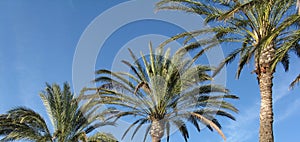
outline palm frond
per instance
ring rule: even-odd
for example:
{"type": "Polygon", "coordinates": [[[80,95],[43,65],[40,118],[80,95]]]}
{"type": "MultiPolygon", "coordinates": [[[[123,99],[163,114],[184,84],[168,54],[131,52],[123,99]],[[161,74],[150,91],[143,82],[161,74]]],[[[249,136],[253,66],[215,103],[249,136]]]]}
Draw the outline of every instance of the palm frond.
{"type": "Polygon", "coordinates": [[[197,113],[196,113],[192,112],[194,113],[190,113],[195,116],[206,124],[212,127],[221,135],[224,140],[225,141],[226,141],[226,137],[225,136],[221,130],[215,123],[210,120],[207,119],[201,115],[197,113]]]}
{"type": "Polygon", "coordinates": [[[291,83],[289,88],[292,89],[296,84],[300,82],[300,74],[291,82],[293,83],[291,83]]]}

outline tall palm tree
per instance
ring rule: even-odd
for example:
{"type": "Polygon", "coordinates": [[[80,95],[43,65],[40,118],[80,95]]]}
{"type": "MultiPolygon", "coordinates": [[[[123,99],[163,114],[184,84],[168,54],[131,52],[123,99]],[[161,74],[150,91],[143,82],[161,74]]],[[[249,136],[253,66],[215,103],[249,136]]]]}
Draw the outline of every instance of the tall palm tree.
{"type": "Polygon", "coordinates": [[[45,106],[54,131],[54,133],[51,133],[45,121],[40,114],[31,109],[24,107],[19,107],[9,110],[6,114],[0,115],[0,136],[4,136],[1,141],[27,140],[39,142],[41,141],[48,142],[70,142],[79,141],[88,142],[86,141],[95,142],[103,142],[104,139],[109,142],[117,142],[111,135],[107,135],[104,133],[97,133],[87,138],[87,134],[91,132],[97,128],[101,126],[108,125],[112,125],[113,123],[104,121],[104,117],[105,113],[95,115],[96,108],[93,107],[90,102],[81,106],[78,105],[78,102],[70,90],[70,86],[66,83],[64,83],[63,90],[56,84],[50,85],[46,83],[46,87],[45,91],[40,94],[40,96],[45,106]]]}
{"type": "MultiPolygon", "coordinates": [[[[273,142],[273,113],[272,94],[273,78],[276,66],[278,62],[281,62],[286,70],[288,70],[289,60],[289,54],[284,54],[279,59],[278,55],[282,49],[291,48],[299,48],[300,29],[295,25],[300,23],[300,17],[295,9],[297,0],[161,0],[157,5],[158,9],[163,10],[178,10],[203,16],[206,23],[210,24],[211,28],[183,33],[176,36],[162,44],[162,46],[173,40],[176,40],[180,38],[187,38],[187,40],[197,36],[206,37],[202,35],[214,33],[217,40],[213,39],[201,39],[195,43],[187,43],[186,48],[191,50],[200,46],[203,46],[203,51],[207,50],[220,43],[240,43],[238,47],[234,49],[232,53],[228,55],[222,63],[216,73],[225,65],[231,62],[238,56],[240,57],[237,72],[237,77],[238,79],[245,64],[249,64],[253,60],[255,67],[254,72],[256,73],[259,84],[261,98],[260,119],[260,142],[273,142]]],[[[198,53],[203,55],[203,52],[198,53]]]]}
{"type": "Polygon", "coordinates": [[[179,50],[170,58],[170,48],[165,53],[162,48],[154,52],[150,43],[150,53],[148,57],[141,53],[141,58],[137,60],[137,56],[129,49],[131,56],[134,61],[133,64],[127,61],[121,61],[132,70],[129,72],[114,72],[103,69],[97,71],[98,77],[94,80],[100,83],[96,94],[85,97],[97,99],[102,103],[114,106],[118,108],[112,117],[117,119],[127,116],[134,116],[135,120],[124,133],[123,138],[128,133],[131,128],[136,127],[131,138],[133,138],[141,127],[148,124],[145,134],[144,142],[149,132],[153,142],[160,142],[166,132],[167,140],[169,142],[170,131],[172,126],[180,131],[186,142],[189,138],[189,134],[186,121],[190,122],[200,132],[200,124],[204,124],[211,130],[216,130],[225,140],[225,137],[221,130],[221,125],[215,116],[223,116],[235,120],[233,116],[227,111],[237,112],[238,110],[232,105],[222,99],[237,99],[236,95],[231,95],[228,90],[221,86],[210,84],[208,83],[213,79],[206,73],[212,69],[208,66],[198,65],[194,65],[195,59],[190,60],[185,58],[186,52],[183,50],[179,50]]]}

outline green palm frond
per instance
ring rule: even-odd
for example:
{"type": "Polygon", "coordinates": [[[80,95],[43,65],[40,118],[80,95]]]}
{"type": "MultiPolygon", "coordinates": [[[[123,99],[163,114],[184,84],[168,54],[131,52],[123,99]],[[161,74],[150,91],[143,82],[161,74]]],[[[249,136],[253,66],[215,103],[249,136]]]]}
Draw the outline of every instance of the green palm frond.
{"type": "Polygon", "coordinates": [[[33,141],[37,141],[43,139],[47,141],[51,141],[51,135],[49,130],[44,120],[39,114],[32,110],[25,107],[18,107],[8,111],[8,114],[2,116],[0,120],[0,135],[3,135],[2,141],[9,141],[20,140],[25,139],[33,141]]]}
{"type": "Polygon", "coordinates": [[[187,128],[184,122],[185,121],[183,121],[179,119],[174,119],[176,120],[172,120],[172,123],[176,126],[174,127],[178,127],[177,128],[180,132],[184,138],[186,142],[188,141],[189,135],[187,128]]]}
{"type": "Polygon", "coordinates": [[[103,133],[97,132],[99,133],[96,133],[93,135],[89,137],[88,138],[88,142],[118,142],[114,137],[112,134],[107,133],[103,133]]]}
{"type": "Polygon", "coordinates": [[[212,127],[221,135],[224,140],[226,140],[226,138],[222,131],[221,130],[215,123],[208,119],[197,113],[192,113],[192,115],[196,116],[196,117],[202,121],[202,122],[211,127],[212,127]]]}

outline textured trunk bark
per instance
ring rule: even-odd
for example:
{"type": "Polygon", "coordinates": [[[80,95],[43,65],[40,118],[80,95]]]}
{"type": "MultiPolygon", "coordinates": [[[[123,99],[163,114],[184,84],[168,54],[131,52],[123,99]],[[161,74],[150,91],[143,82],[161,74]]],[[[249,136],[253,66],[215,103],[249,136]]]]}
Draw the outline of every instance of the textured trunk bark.
{"type": "Polygon", "coordinates": [[[161,140],[160,139],[156,137],[152,137],[152,142],[161,142],[161,140]]]}
{"type": "Polygon", "coordinates": [[[273,59],[275,55],[275,50],[273,46],[269,46],[269,47],[262,50],[262,53],[259,58],[259,65],[257,69],[259,70],[258,75],[261,99],[260,114],[260,120],[259,141],[261,142],[274,142],[273,131],[273,110],[272,97],[273,75],[274,71],[270,69],[271,64],[273,59]]]}
{"type": "Polygon", "coordinates": [[[161,138],[163,137],[164,133],[164,122],[161,120],[153,120],[151,124],[150,134],[152,139],[152,142],[161,142],[161,138]]]}
{"type": "Polygon", "coordinates": [[[262,73],[260,77],[260,87],[261,99],[260,118],[260,132],[259,130],[260,136],[260,142],[272,142],[274,141],[273,134],[273,117],[272,98],[272,85],[273,74],[270,72],[266,72],[268,73],[262,73]]]}

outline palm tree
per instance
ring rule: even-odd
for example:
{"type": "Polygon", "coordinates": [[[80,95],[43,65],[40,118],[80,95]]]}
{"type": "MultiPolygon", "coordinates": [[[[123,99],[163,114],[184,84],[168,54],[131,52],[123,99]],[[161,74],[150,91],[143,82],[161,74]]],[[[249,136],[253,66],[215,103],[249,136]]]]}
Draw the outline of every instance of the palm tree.
{"type": "Polygon", "coordinates": [[[297,0],[212,0],[161,0],[157,5],[158,9],[163,10],[178,10],[199,15],[204,17],[206,23],[211,24],[211,28],[195,31],[182,33],[163,43],[162,46],[173,40],[176,40],[180,38],[186,38],[188,40],[198,36],[206,37],[202,35],[214,33],[217,40],[213,39],[201,39],[195,43],[187,43],[186,48],[190,50],[202,46],[204,47],[203,51],[198,54],[200,54],[220,43],[240,43],[238,47],[224,59],[216,73],[225,65],[231,62],[238,56],[240,57],[236,76],[238,79],[245,64],[249,64],[253,60],[255,65],[253,73],[256,73],[259,84],[261,98],[260,119],[260,142],[273,142],[273,112],[272,95],[273,77],[277,63],[281,62],[286,70],[288,70],[289,60],[289,55],[287,52],[280,57],[278,56],[283,49],[290,48],[295,48],[299,49],[299,44],[300,32],[299,27],[294,26],[300,22],[300,17],[295,9],[297,0]]]}
{"type": "Polygon", "coordinates": [[[179,50],[170,58],[170,48],[165,53],[162,48],[158,49],[154,52],[150,43],[150,55],[146,56],[141,53],[141,58],[138,60],[136,55],[129,49],[132,59],[135,61],[134,64],[123,60],[122,62],[131,69],[131,72],[114,72],[103,69],[97,71],[98,77],[94,80],[100,83],[96,94],[92,95],[86,95],[85,98],[92,98],[110,106],[118,108],[115,113],[111,118],[116,118],[117,121],[120,117],[130,116],[134,116],[135,120],[124,133],[122,140],[132,127],[136,126],[131,139],[132,139],[141,127],[148,124],[143,141],[145,141],[149,132],[153,142],[160,142],[166,132],[167,141],[169,141],[171,126],[180,131],[186,142],[189,137],[186,121],[190,122],[200,133],[200,124],[204,124],[211,130],[216,130],[225,140],[225,137],[221,130],[221,126],[216,117],[217,116],[223,116],[235,120],[235,119],[228,111],[238,112],[238,110],[232,105],[222,99],[237,99],[236,95],[231,95],[228,90],[223,87],[208,83],[213,79],[206,73],[212,69],[208,66],[198,65],[194,65],[195,59],[190,60],[185,58],[186,52],[183,50],[179,50]]]}
{"type": "Polygon", "coordinates": [[[39,142],[41,141],[48,142],[72,142],[76,141],[91,142],[103,142],[103,139],[106,139],[106,142],[117,142],[111,135],[107,135],[104,133],[97,133],[87,138],[87,134],[91,132],[97,128],[101,126],[107,125],[111,125],[114,123],[103,121],[105,113],[95,115],[96,108],[94,108],[89,103],[79,106],[78,102],[70,90],[70,86],[66,83],[64,83],[63,90],[56,84],[51,85],[47,84],[45,91],[40,94],[40,96],[46,108],[49,118],[54,129],[54,133],[51,133],[45,121],[42,116],[33,110],[25,107],[19,107],[9,110],[7,113],[0,116],[0,136],[4,136],[1,141],[27,140],[39,142]]]}

